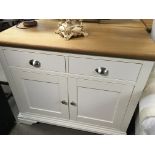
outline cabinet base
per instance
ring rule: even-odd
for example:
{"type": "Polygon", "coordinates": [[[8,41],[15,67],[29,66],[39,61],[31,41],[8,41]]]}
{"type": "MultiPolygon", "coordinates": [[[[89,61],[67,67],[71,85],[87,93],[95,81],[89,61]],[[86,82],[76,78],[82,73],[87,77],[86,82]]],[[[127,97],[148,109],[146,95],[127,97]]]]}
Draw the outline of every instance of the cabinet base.
{"type": "Polygon", "coordinates": [[[38,122],[43,123],[45,123],[59,126],[68,127],[73,129],[77,129],[90,132],[101,134],[109,134],[107,135],[113,134],[115,135],[126,134],[126,132],[124,132],[117,130],[112,129],[105,127],[101,127],[94,125],[92,125],[85,123],[78,122],[70,120],[65,120],[65,119],[49,117],[36,114],[28,113],[19,113],[18,117],[19,121],[20,122],[25,124],[29,124],[30,125],[38,122]]]}
{"type": "Polygon", "coordinates": [[[31,119],[25,118],[19,114],[18,117],[18,122],[16,123],[21,123],[25,124],[30,125],[37,123],[37,121],[31,119]]]}

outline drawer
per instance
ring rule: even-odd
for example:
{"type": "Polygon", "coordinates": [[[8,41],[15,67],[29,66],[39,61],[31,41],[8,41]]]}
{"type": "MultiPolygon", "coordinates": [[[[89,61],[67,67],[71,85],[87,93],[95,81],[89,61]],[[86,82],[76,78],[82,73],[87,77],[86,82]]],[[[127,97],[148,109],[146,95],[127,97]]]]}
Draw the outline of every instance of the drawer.
{"type": "Polygon", "coordinates": [[[65,72],[65,57],[61,56],[53,55],[43,54],[27,52],[26,50],[26,53],[24,49],[24,51],[13,51],[9,50],[4,52],[9,66],[13,66],[25,68],[36,69],[47,70],[52,71],[65,72]]]}
{"type": "Polygon", "coordinates": [[[91,76],[102,77],[106,78],[123,80],[136,81],[141,68],[142,64],[127,62],[123,62],[119,61],[94,59],[84,58],[78,58],[70,57],[69,60],[69,73],[75,74],[79,74],[91,76]]]}

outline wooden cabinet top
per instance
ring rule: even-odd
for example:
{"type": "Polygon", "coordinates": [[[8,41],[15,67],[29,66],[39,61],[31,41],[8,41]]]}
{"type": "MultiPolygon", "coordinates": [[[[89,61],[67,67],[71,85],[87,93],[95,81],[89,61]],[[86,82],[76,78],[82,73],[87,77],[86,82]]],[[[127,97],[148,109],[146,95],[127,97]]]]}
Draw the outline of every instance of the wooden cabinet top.
{"type": "Polygon", "coordinates": [[[0,33],[0,45],[3,46],[19,47],[26,48],[39,49],[43,49],[51,51],[55,51],[73,53],[78,54],[76,53],[85,54],[96,55],[114,57],[119,57],[136,59],[155,60],[155,42],[151,39],[149,35],[145,30],[144,25],[138,20],[115,20],[112,22],[106,22],[105,24],[93,23],[85,23],[86,31],[90,34],[86,37],[75,38],[68,41],[65,40],[57,34],[55,32],[57,28],[58,22],[57,20],[38,20],[38,24],[37,27],[26,29],[19,29],[15,26],[0,33]]]}

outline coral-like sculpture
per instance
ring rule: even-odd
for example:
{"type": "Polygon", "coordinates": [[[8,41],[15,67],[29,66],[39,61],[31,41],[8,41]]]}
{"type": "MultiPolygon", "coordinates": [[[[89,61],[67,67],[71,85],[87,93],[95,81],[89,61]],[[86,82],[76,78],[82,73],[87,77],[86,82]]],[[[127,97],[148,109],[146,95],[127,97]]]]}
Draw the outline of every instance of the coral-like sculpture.
{"type": "Polygon", "coordinates": [[[85,32],[84,26],[82,22],[82,20],[72,19],[67,19],[65,20],[61,20],[61,22],[59,22],[58,26],[58,30],[55,32],[67,40],[71,39],[72,37],[87,36],[88,34],[89,33],[85,32]]]}

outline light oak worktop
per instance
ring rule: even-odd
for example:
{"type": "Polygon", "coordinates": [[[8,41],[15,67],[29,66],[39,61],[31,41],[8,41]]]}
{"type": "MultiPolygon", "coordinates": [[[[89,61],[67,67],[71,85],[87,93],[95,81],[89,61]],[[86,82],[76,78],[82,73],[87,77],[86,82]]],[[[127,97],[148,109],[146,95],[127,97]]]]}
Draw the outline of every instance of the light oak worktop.
{"type": "Polygon", "coordinates": [[[47,50],[64,52],[73,53],[78,54],[76,53],[84,54],[97,55],[113,57],[119,57],[136,59],[155,60],[155,42],[152,41],[150,37],[145,30],[144,25],[140,21],[126,20],[120,20],[104,24],[92,23],[85,23],[86,29],[89,35],[86,37],[75,38],[68,41],[64,40],[63,38],[56,34],[55,33],[56,28],[57,30],[58,21],[54,20],[38,20],[38,26],[33,28],[27,29],[19,29],[15,27],[15,26],[11,28],[0,33],[0,45],[3,46],[19,47],[26,48],[43,49],[47,50]]]}

